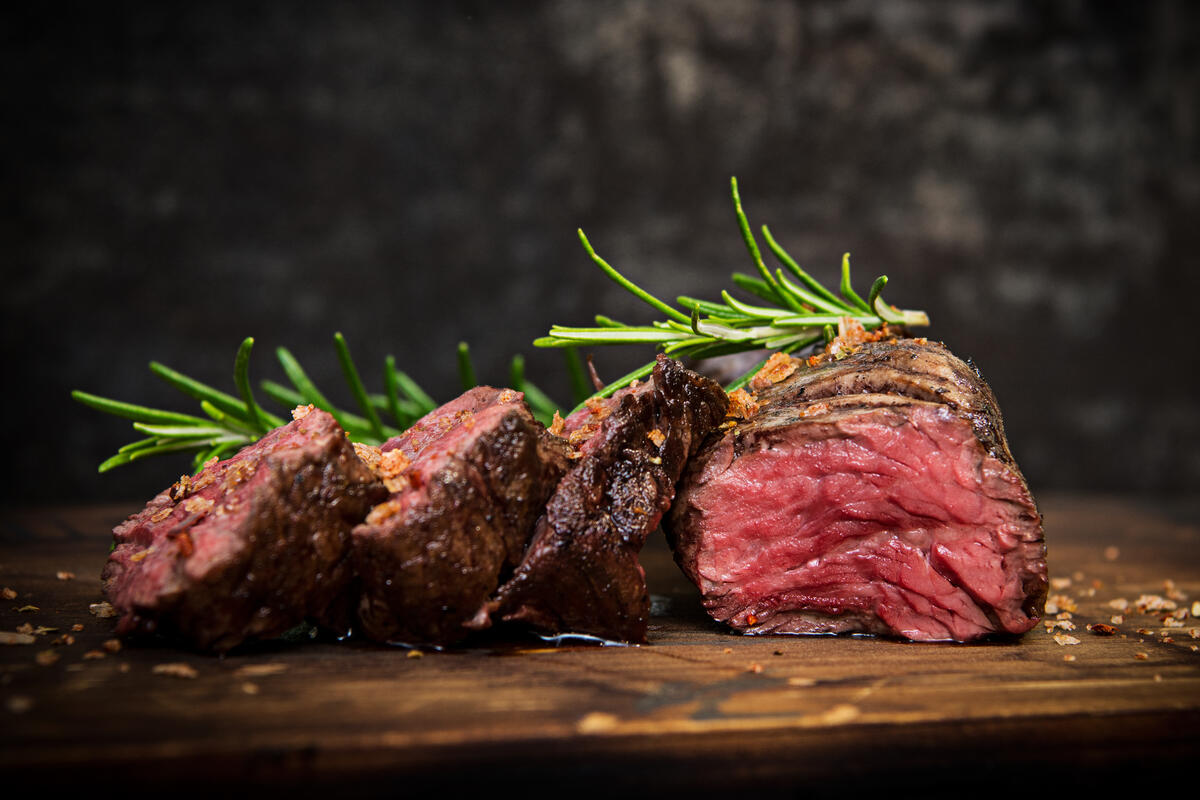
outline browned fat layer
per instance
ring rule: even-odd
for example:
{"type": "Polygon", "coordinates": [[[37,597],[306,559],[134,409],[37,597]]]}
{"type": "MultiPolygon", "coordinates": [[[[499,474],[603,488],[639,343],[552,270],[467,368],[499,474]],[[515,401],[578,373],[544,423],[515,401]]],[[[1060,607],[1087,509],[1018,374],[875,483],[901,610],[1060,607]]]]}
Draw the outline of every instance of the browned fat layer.
{"type": "Polygon", "coordinates": [[[560,415],[558,410],[555,410],[552,421],[552,423],[548,429],[550,433],[556,436],[561,436],[565,425],[565,420],[560,415]]]}
{"type": "Polygon", "coordinates": [[[291,415],[294,420],[299,420],[304,418],[316,409],[311,403],[306,405],[298,405],[292,410],[291,415]]]}

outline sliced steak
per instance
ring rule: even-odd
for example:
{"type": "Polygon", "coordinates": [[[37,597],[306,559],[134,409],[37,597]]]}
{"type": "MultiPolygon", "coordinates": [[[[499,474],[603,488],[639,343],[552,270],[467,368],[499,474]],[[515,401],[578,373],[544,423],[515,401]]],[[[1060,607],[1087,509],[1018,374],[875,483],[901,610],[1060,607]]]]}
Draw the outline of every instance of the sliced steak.
{"type": "Polygon", "coordinates": [[[992,633],[1023,633],[1038,623],[1048,586],[1041,519],[1025,481],[1009,451],[994,395],[978,373],[939,344],[904,339],[864,343],[843,358],[809,366],[796,360],[780,372],[782,380],[759,391],[757,412],[742,424],[711,437],[689,465],[666,527],[679,564],[702,591],[706,608],[714,618],[746,633],[876,633],[922,640],[972,640],[992,633]]]}
{"type": "Polygon", "coordinates": [[[567,468],[570,448],[533,418],[518,391],[477,387],[427,415],[406,432],[382,445],[375,464],[392,495],[368,514],[367,521],[354,529],[354,561],[362,584],[358,614],[363,633],[379,642],[449,644],[490,623],[480,607],[521,560],[543,506],[567,468]]]}
{"type": "Polygon", "coordinates": [[[275,637],[310,617],[321,618],[338,605],[350,579],[350,530],[387,492],[358,457],[335,419],[321,410],[297,409],[297,420],[270,432],[226,461],[208,463],[194,479],[186,476],[114,530],[115,547],[101,575],[107,596],[121,615],[117,633],[156,632],[181,637],[200,649],[224,652],[248,639],[275,637]]]}
{"type": "Polygon", "coordinates": [[[651,379],[606,402],[597,402],[581,414],[567,419],[566,431],[579,446],[576,463],[559,485],[539,521],[533,542],[512,579],[502,586],[489,608],[507,622],[520,622],[550,633],[576,633],[629,642],[645,642],[650,603],[638,553],[670,505],[684,464],[706,434],[723,419],[728,401],[719,384],[685,369],[677,362],[660,355],[651,379]]]}

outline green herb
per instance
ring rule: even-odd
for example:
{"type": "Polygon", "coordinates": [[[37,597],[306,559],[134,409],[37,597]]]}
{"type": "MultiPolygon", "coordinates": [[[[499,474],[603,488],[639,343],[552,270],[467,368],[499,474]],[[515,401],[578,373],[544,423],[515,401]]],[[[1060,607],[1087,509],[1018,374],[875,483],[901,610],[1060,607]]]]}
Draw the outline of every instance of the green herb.
{"type": "MultiPolygon", "coordinates": [[[[285,420],[262,409],[254,398],[248,374],[253,338],[244,339],[235,358],[234,381],[239,397],[230,395],[156,362],[150,364],[151,371],[178,390],[199,401],[204,417],[123,402],[80,391],[71,392],[75,400],[99,411],[133,420],[133,429],[146,436],[124,446],[99,466],[100,472],[155,455],[194,451],[193,469],[199,470],[208,459],[225,457],[252,442],[271,429],[283,425],[285,420]]],[[[296,358],[285,348],[277,348],[276,355],[292,387],[267,380],[260,383],[262,392],[285,409],[309,403],[332,414],[353,441],[377,445],[408,428],[438,405],[411,377],[396,368],[393,356],[386,357],[383,374],[385,393],[368,394],[342,333],[335,333],[334,344],[348,386],[359,407],[360,415],[335,407],[313,383],[296,358]],[[385,413],[393,424],[384,423],[385,413]]],[[[511,371],[511,388],[523,391],[536,417],[548,424],[559,407],[525,376],[523,358],[516,356],[511,371]]],[[[474,385],[475,374],[465,342],[458,349],[461,374],[466,388],[474,385]]]]}
{"type": "MultiPolygon", "coordinates": [[[[724,290],[718,303],[682,296],[676,297],[677,308],[650,294],[616,270],[597,254],[581,229],[578,233],[581,243],[594,263],[615,282],[668,318],[645,325],[628,325],[597,314],[595,327],[552,326],[548,335],[533,342],[538,347],[577,347],[585,345],[654,344],[670,355],[703,358],[760,349],[777,350],[790,353],[831,338],[834,326],[847,316],[869,330],[885,325],[922,326],[930,324],[924,311],[899,310],[885,302],[879,294],[887,283],[887,276],[876,278],[865,301],[851,286],[849,253],[843,256],[840,293],[836,295],[813,278],[781,247],[764,224],[761,231],[769,249],[784,266],[771,271],[765,264],[741,203],[736,178],[732,178],[731,191],[736,217],[744,240],[759,277],[735,272],[732,277],[734,285],[771,305],[767,306],[740,301],[724,290]]],[[[652,361],[602,388],[596,395],[607,396],[635,380],[648,376],[655,366],[652,361]]],[[[746,384],[765,360],[726,387],[730,391],[746,384]]]]}

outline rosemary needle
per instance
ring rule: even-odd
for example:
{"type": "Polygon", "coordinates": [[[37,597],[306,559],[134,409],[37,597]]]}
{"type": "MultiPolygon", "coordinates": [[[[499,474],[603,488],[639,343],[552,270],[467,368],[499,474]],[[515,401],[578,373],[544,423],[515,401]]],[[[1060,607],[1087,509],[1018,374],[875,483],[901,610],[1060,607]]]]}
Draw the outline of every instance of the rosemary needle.
{"type": "MultiPolygon", "coordinates": [[[[768,248],[784,267],[771,271],[765,263],[743,207],[736,178],[731,179],[730,186],[736,221],[758,276],[737,272],[732,275],[734,286],[769,304],[745,303],[723,290],[720,303],[680,295],[675,302],[685,313],[645,291],[599,256],[581,230],[578,235],[590,259],[616,283],[667,317],[647,325],[625,325],[600,314],[596,316],[597,327],[552,326],[547,335],[534,340],[538,347],[577,347],[586,345],[653,344],[670,355],[698,358],[761,349],[793,352],[827,339],[834,326],[847,317],[872,330],[887,323],[905,326],[929,325],[928,316],[922,311],[894,309],[879,296],[887,283],[886,275],[875,279],[865,301],[852,287],[849,253],[842,258],[840,286],[837,294],[820,284],[787,253],[764,225],[761,230],[768,248]]],[[[605,397],[651,372],[653,361],[633,371],[596,393],[605,397]]],[[[726,387],[731,391],[745,384],[757,371],[760,364],[726,387]]]]}

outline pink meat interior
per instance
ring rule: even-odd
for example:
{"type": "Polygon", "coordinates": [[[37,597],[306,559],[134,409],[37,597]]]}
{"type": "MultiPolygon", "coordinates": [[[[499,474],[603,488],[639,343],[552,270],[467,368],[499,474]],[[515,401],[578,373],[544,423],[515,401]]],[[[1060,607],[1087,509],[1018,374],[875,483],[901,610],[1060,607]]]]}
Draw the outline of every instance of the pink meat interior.
{"type": "Polygon", "coordinates": [[[712,615],[736,627],[757,632],[896,631],[909,638],[968,640],[994,631],[1023,632],[1038,622],[1023,609],[1026,581],[1044,580],[1044,575],[1030,574],[1028,564],[1039,565],[1040,542],[1028,541],[1030,504],[1019,479],[978,444],[968,423],[945,408],[929,404],[906,416],[880,411],[848,417],[820,435],[798,436],[740,457],[732,470],[710,463],[703,488],[691,501],[702,514],[704,534],[694,566],[712,615]]]}

